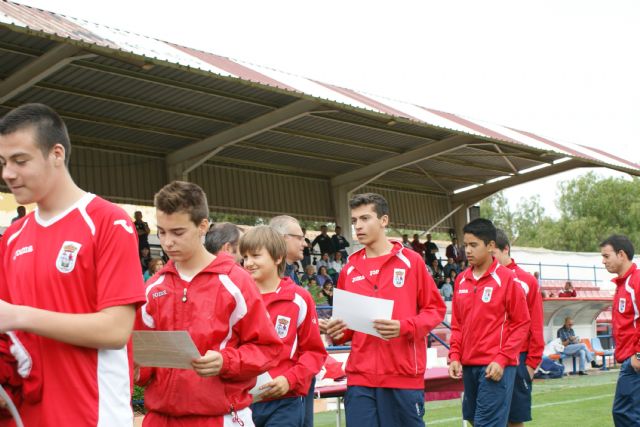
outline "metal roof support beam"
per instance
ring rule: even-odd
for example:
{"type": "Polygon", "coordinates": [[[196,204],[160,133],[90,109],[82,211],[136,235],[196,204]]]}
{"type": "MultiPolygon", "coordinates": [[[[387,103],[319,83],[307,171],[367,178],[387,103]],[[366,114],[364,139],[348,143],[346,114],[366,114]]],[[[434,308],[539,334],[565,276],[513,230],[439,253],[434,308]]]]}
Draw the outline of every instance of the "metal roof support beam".
{"type": "Polygon", "coordinates": [[[483,185],[474,189],[456,194],[451,198],[452,204],[458,204],[463,203],[471,205],[503,189],[534,180],[570,170],[580,167],[593,166],[576,159],[566,161],[548,166],[528,173],[516,175],[506,179],[489,184],[483,185]]]}
{"type": "Polygon", "coordinates": [[[439,220],[430,227],[427,231],[421,234],[429,234],[438,226],[466,205],[462,204],[458,204],[456,207],[439,220]]]}
{"type": "Polygon", "coordinates": [[[353,193],[349,191],[347,186],[341,185],[343,186],[332,186],[332,200],[336,226],[337,225],[341,226],[344,231],[343,236],[351,243],[353,242],[351,220],[351,211],[349,207],[349,200],[352,194],[353,193]]]}
{"type": "Polygon", "coordinates": [[[187,174],[224,149],[234,144],[298,119],[307,115],[319,106],[315,101],[305,100],[298,100],[286,106],[270,112],[239,125],[191,144],[173,152],[167,156],[167,166],[171,170],[181,163],[180,171],[187,174]]]}
{"type": "Polygon", "coordinates": [[[79,59],[94,55],[88,55],[74,56],[82,50],[78,47],[62,43],[56,46],[39,57],[34,59],[6,79],[0,83],[0,103],[3,104],[31,87],[37,83],[63,68],[73,61],[79,59]]]}
{"type": "Polygon", "coordinates": [[[332,186],[338,186],[348,184],[353,185],[352,191],[365,185],[385,174],[396,169],[415,164],[432,157],[463,148],[473,141],[474,137],[463,135],[458,135],[435,142],[424,145],[420,147],[352,171],[335,177],[331,180],[332,186]]]}

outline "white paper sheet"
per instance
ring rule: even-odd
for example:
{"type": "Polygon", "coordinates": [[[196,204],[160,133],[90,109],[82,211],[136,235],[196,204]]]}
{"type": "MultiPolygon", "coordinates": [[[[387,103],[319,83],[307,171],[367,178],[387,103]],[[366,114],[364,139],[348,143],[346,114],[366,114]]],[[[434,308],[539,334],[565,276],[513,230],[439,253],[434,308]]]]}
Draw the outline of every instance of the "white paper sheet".
{"type": "Polygon", "coordinates": [[[349,329],[360,332],[376,336],[382,338],[380,334],[373,328],[373,321],[378,319],[385,320],[391,320],[393,309],[394,301],[390,300],[365,296],[336,288],[333,297],[333,309],[332,318],[343,320],[349,329]]]}
{"type": "Polygon", "coordinates": [[[256,396],[268,390],[259,390],[259,387],[273,380],[272,376],[267,372],[264,373],[257,377],[256,384],[249,392],[252,396],[256,396]]]}
{"type": "Polygon", "coordinates": [[[186,369],[193,369],[190,361],[200,358],[201,356],[188,332],[184,331],[133,331],[133,343],[134,359],[137,364],[146,367],[156,367],[186,369]]]}

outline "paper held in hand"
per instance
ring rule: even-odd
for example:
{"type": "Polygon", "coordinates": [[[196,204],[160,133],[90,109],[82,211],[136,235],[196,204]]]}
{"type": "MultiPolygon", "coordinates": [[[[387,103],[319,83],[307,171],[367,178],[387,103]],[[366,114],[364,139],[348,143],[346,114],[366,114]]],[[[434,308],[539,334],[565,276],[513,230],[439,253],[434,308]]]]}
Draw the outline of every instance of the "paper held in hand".
{"type": "Polygon", "coordinates": [[[373,328],[373,320],[391,320],[392,316],[394,301],[390,300],[365,296],[336,288],[334,289],[332,318],[343,320],[349,329],[360,332],[376,336],[382,338],[382,336],[373,328]]]}
{"type": "Polygon", "coordinates": [[[193,369],[191,362],[201,356],[188,332],[184,331],[134,331],[132,335],[133,339],[133,343],[134,359],[137,364],[144,367],[156,367],[186,369],[193,369]]]}
{"type": "Polygon", "coordinates": [[[248,392],[253,396],[255,396],[263,393],[268,390],[267,389],[263,390],[260,390],[259,387],[273,380],[269,372],[265,372],[257,377],[255,386],[248,392]]]}

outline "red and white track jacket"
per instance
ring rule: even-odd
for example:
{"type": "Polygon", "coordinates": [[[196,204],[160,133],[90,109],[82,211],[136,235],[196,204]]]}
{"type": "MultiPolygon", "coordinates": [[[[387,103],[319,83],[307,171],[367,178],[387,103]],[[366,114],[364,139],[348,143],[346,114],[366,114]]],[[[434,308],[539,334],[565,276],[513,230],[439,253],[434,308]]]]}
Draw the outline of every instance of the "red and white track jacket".
{"type": "Polygon", "coordinates": [[[542,297],[537,279],[531,274],[527,272],[517,265],[512,258],[512,262],[506,267],[515,272],[516,280],[525,291],[527,304],[531,321],[528,336],[523,343],[520,352],[527,352],[526,365],[534,369],[536,369],[542,360],[542,356],[545,344],[544,340],[543,325],[544,321],[542,297]]]}
{"type": "Polygon", "coordinates": [[[213,262],[188,282],[181,278],[172,261],[147,282],[146,294],[147,302],[138,311],[135,330],[185,330],[189,332],[200,353],[204,355],[208,349],[218,351],[223,355],[223,365],[219,376],[201,377],[194,370],[161,368],[142,368],[138,385],[146,385],[145,404],[148,410],[172,416],[221,416],[249,406],[253,399],[248,392],[255,384],[256,376],[276,366],[283,346],[268,318],[265,307],[249,274],[236,264],[231,256],[220,252],[213,262]]]}
{"type": "Polygon", "coordinates": [[[503,367],[507,366],[518,365],[518,358],[521,347],[529,332],[530,318],[524,292],[516,282],[514,273],[506,267],[501,266],[495,258],[488,270],[477,281],[473,275],[473,268],[468,268],[457,277],[454,289],[450,346],[449,357],[451,361],[460,361],[463,366],[474,365],[481,366],[496,362],[503,367]]]}
{"type": "Polygon", "coordinates": [[[288,381],[290,388],[289,392],[278,399],[303,396],[308,394],[312,378],[320,371],[326,359],[327,355],[319,330],[316,307],[312,297],[308,291],[297,285],[290,278],[284,277],[275,292],[261,295],[276,331],[284,345],[282,349],[279,365],[269,370],[270,377],[284,376],[288,381]]]}
{"type": "Polygon", "coordinates": [[[392,318],[400,321],[400,336],[387,341],[371,335],[347,330],[343,342],[352,339],[352,348],[346,367],[348,385],[408,389],[423,389],[426,364],[426,338],[429,332],[443,320],[446,311],[446,307],[433,280],[427,270],[423,259],[417,252],[403,247],[399,242],[394,242],[391,254],[375,273],[375,280],[365,266],[366,254],[364,247],[350,256],[339,277],[338,288],[367,296],[394,300],[392,318]]]}
{"type": "Polygon", "coordinates": [[[638,303],[640,303],[640,272],[634,262],[629,269],[623,276],[612,279],[612,282],[616,284],[612,313],[613,333],[616,345],[615,353],[615,357],[618,362],[622,362],[636,353],[640,352],[640,325],[638,325],[640,314],[638,303]]]}

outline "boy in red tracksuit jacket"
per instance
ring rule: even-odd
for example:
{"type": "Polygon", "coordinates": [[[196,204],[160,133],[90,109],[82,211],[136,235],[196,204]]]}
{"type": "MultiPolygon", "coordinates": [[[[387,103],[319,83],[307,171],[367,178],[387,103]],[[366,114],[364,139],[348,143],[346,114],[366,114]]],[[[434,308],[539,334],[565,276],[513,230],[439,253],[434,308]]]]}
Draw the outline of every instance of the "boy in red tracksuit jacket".
{"type": "Polygon", "coordinates": [[[463,229],[466,255],[471,267],[467,269],[457,277],[453,300],[449,360],[450,358],[449,375],[455,379],[464,379],[463,418],[473,423],[474,427],[485,427],[490,426],[503,427],[507,425],[519,352],[529,332],[530,318],[523,289],[515,281],[515,274],[491,256],[495,248],[496,230],[491,221],[479,218],[465,225],[463,229]]]}
{"type": "Polygon", "coordinates": [[[519,267],[511,257],[509,239],[503,230],[497,228],[496,239],[496,249],[493,254],[500,264],[513,271],[516,277],[515,281],[521,286],[525,293],[528,308],[531,321],[527,338],[524,341],[520,350],[519,363],[516,370],[513,394],[509,415],[509,427],[524,427],[524,422],[532,420],[531,412],[532,396],[532,381],[535,370],[540,365],[545,344],[543,332],[543,326],[544,320],[542,298],[537,279],[519,267]]]}
{"type": "Polygon", "coordinates": [[[243,236],[240,243],[240,252],[244,259],[244,267],[255,281],[277,333],[284,345],[278,365],[268,371],[271,380],[260,386],[255,403],[251,406],[255,427],[303,427],[305,415],[305,398],[308,393],[312,379],[321,369],[327,356],[319,330],[315,304],[309,292],[296,284],[288,277],[284,277],[287,248],[284,237],[270,226],[260,226],[252,229],[243,236]]]}
{"type": "Polygon", "coordinates": [[[640,426],[640,328],[638,324],[640,296],[640,271],[632,261],[634,256],[634,247],[628,237],[621,235],[612,235],[603,241],[600,246],[603,263],[607,271],[617,275],[612,281],[616,286],[612,312],[613,334],[616,344],[615,357],[618,362],[622,363],[617,384],[612,411],[614,423],[616,427],[640,426]]]}
{"type": "Polygon", "coordinates": [[[158,234],[163,249],[170,258],[170,262],[147,282],[146,294],[147,302],[141,307],[136,322],[136,330],[187,330],[203,357],[192,362],[193,370],[160,368],[140,368],[138,374],[137,383],[145,387],[145,406],[148,410],[142,426],[164,427],[177,426],[209,427],[252,426],[250,404],[252,400],[249,391],[255,383],[255,377],[276,365],[282,344],[266,314],[266,310],[250,276],[226,253],[211,255],[200,241],[208,229],[208,209],[205,195],[201,188],[191,183],[174,181],[155,194],[158,234]]]}
{"type": "Polygon", "coordinates": [[[341,319],[333,319],[327,323],[327,332],[336,343],[352,340],[352,348],[346,367],[348,388],[345,398],[345,405],[347,426],[376,426],[391,427],[424,426],[424,376],[426,365],[426,338],[429,332],[444,319],[446,307],[420,255],[397,242],[393,243],[386,238],[385,229],[389,221],[389,208],[385,199],[378,194],[368,193],[354,196],[350,202],[352,221],[359,241],[365,247],[350,256],[339,277],[338,288],[368,296],[394,300],[392,320],[375,320],[374,327],[385,339],[347,329],[347,325],[341,319]]]}

